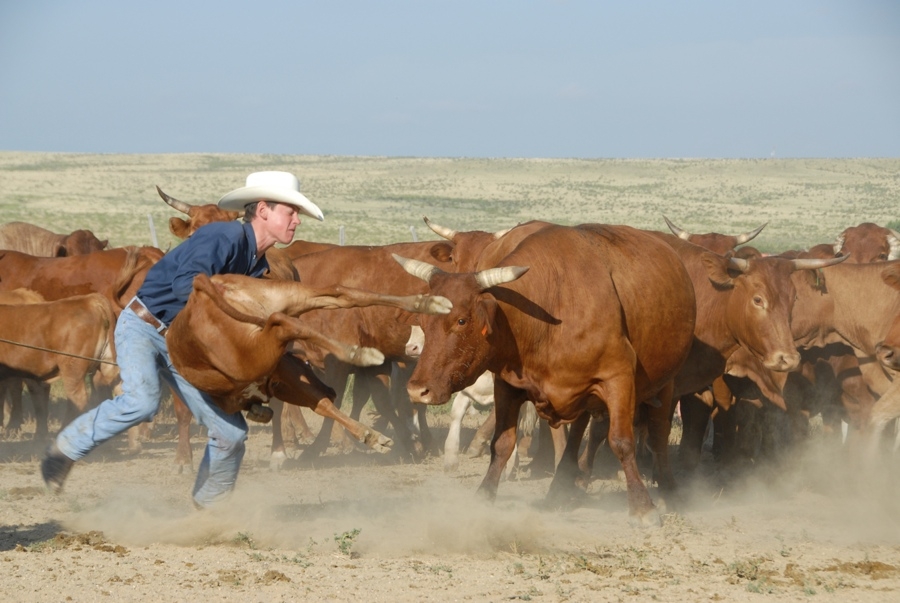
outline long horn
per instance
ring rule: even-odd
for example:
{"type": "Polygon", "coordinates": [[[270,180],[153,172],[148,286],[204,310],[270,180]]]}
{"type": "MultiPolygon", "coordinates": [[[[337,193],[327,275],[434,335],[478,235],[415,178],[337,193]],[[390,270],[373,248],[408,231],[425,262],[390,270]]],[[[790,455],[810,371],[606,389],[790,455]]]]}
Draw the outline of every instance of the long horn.
{"type": "Polygon", "coordinates": [[[692,234],[681,229],[671,222],[667,217],[663,215],[664,220],[672,232],[681,239],[688,240],[691,235],[692,234]]]}
{"type": "Polygon", "coordinates": [[[427,282],[429,282],[432,276],[443,271],[432,265],[421,261],[403,257],[392,253],[392,257],[410,274],[427,282]]]}
{"type": "Polygon", "coordinates": [[[762,225],[756,229],[751,232],[741,234],[736,236],[737,243],[738,245],[746,243],[754,238],[767,226],[768,222],[767,222],[762,225]]]}
{"type": "Polygon", "coordinates": [[[159,195],[164,201],[174,209],[186,214],[189,214],[192,206],[184,202],[178,200],[168,195],[162,191],[158,185],[156,187],[159,195]]]}
{"type": "Polygon", "coordinates": [[[452,241],[457,234],[457,231],[438,225],[430,221],[427,216],[423,216],[423,219],[430,229],[438,235],[448,240],[452,241]]]}
{"type": "Polygon", "coordinates": [[[795,270],[808,269],[813,270],[830,266],[843,262],[849,258],[850,254],[834,258],[822,259],[797,259],[791,260],[795,270]]]}
{"type": "Polygon", "coordinates": [[[508,266],[504,267],[494,268],[484,270],[476,273],[475,278],[482,291],[494,286],[502,284],[516,280],[528,271],[530,267],[514,266],[508,266]]]}

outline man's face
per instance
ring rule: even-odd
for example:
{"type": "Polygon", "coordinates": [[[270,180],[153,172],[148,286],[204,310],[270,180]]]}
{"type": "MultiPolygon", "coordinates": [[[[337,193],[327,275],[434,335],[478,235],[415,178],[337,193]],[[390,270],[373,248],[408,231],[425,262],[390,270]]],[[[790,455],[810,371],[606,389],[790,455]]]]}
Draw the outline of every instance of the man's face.
{"type": "Polygon", "coordinates": [[[277,242],[284,244],[288,244],[293,240],[296,227],[301,223],[299,216],[299,210],[294,206],[282,203],[274,203],[272,206],[267,208],[267,215],[265,220],[266,230],[277,242]]]}

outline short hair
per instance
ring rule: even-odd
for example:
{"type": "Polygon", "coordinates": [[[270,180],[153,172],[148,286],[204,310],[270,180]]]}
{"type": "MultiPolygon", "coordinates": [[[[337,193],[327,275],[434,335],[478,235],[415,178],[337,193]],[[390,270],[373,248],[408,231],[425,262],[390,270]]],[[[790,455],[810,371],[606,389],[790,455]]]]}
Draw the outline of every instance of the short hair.
{"type": "Polygon", "coordinates": [[[244,211],[243,222],[247,223],[251,222],[256,217],[259,203],[264,202],[271,209],[277,202],[269,200],[262,200],[255,202],[251,203],[245,206],[244,211]]]}

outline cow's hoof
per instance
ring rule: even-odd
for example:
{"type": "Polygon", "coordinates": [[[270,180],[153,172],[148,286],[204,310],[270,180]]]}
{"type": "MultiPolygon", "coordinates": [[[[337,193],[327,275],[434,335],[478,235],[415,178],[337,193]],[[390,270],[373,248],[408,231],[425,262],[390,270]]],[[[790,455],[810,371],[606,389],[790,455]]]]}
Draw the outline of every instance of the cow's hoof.
{"type": "Polygon", "coordinates": [[[274,412],[270,407],[257,403],[253,403],[247,411],[246,418],[252,421],[265,424],[270,422],[274,416],[274,412]]]}
{"type": "Polygon", "coordinates": [[[384,356],[382,352],[374,348],[366,347],[353,346],[350,351],[348,363],[358,366],[377,366],[384,363],[384,356]]]}
{"type": "Polygon", "coordinates": [[[380,433],[372,431],[367,431],[363,439],[363,443],[377,452],[384,454],[390,452],[393,445],[393,440],[390,438],[380,433]]]}
{"type": "Polygon", "coordinates": [[[650,528],[661,527],[662,523],[661,516],[657,508],[653,507],[642,513],[635,513],[629,517],[629,522],[632,526],[642,528],[650,528]]]}
{"type": "Polygon", "coordinates": [[[276,451],[271,454],[269,466],[270,470],[276,472],[280,471],[287,457],[285,451],[276,451]]]}
{"type": "Polygon", "coordinates": [[[445,460],[443,464],[443,469],[444,473],[449,474],[456,474],[459,468],[459,463],[457,459],[448,460],[445,455],[445,460]]]}

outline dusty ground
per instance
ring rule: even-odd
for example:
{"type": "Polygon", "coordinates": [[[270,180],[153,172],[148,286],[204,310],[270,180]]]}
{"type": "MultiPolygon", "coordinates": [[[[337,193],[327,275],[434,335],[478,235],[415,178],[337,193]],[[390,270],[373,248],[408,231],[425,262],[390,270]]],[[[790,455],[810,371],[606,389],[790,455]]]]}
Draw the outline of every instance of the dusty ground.
{"type": "MultiPolygon", "coordinates": [[[[496,504],[484,505],[473,496],[488,460],[463,458],[459,474],[446,476],[437,457],[420,464],[401,463],[394,453],[384,456],[360,450],[344,456],[333,449],[313,467],[290,460],[279,474],[268,470],[269,431],[254,426],[236,494],[227,508],[197,513],[187,498],[194,476],[171,471],[174,448],[170,425],[160,422],[140,456],[126,455],[124,440],[107,443],[74,468],[63,496],[46,495],[37,472],[42,446],[27,433],[14,440],[0,440],[0,591],[8,601],[444,601],[738,601],[775,600],[900,601],[900,507],[889,479],[858,495],[859,473],[847,468],[843,452],[812,446],[780,473],[757,467],[740,474],[726,474],[705,457],[699,481],[683,483],[683,500],[668,500],[662,528],[634,528],[629,525],[623,486],[610,471],[593,483],[580,509],[549,513],[537,507],[549,485],[549,476],[502,483],[496,504]]],[[[469,416],[462,442],[469,440],[479,418],[469,416]]],[[[193,437],[195,456],[199,458],[204,437],[193,437]]]]}

